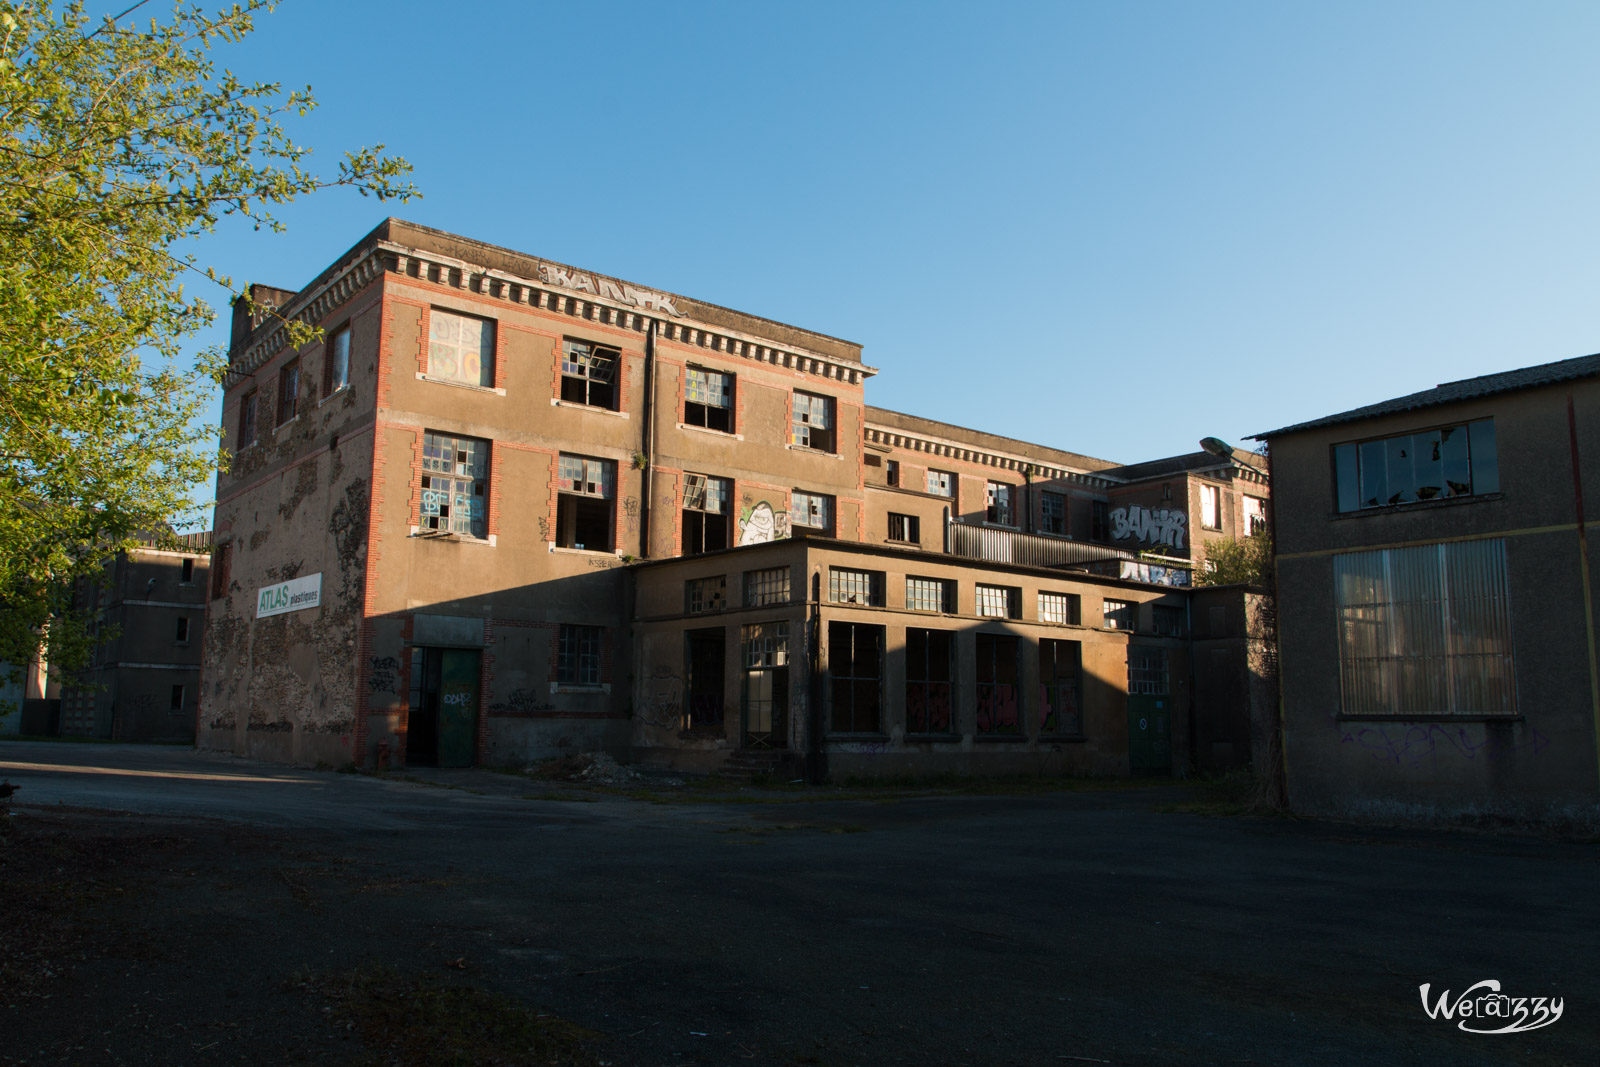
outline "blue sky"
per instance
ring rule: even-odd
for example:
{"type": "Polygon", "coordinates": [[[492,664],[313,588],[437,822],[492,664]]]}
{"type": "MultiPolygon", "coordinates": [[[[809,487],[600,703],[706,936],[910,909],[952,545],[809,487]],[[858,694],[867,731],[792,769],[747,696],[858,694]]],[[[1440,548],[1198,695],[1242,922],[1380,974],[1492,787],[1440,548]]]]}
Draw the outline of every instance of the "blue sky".
{"type": "MultiPolygon", "coordinates": [[[[285,209],[285,236],[228,228],[198,247],[204,259],[238,279],[298,288],[387,214],[854,340],[881,374],[867,385],[870,403],[1126,462],[1193,450],[1202,435],[1230,439],[1458,378],[1600,350],[1600,223],[1596,210],[1600,5],[1439,3],[559,4],[288,3],[216,58],[245,77],[313,86],[322,107],[292,129],[330,171],[343,149],[379,142],[413,162],[425,199],[392,208],[340,192],[285,209]]],[[[221,323],[195,346],[224,339],[221,323]]]]}

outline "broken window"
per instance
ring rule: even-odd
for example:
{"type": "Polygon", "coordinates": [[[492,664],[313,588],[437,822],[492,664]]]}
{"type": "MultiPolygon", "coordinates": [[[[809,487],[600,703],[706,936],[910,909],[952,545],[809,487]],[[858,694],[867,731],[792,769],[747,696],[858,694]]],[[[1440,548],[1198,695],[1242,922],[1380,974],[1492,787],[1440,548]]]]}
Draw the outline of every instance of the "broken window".
{"type": "Polygon", "coordinates": [[[1023,733],[1019,709],[1018,662],[1019,640],[1014,636],[980,633],[976,637],[976,661],[977,733],[981,736],[1019,736],[1023,733]]]}
{"type": "Polygon", "coordinates": [[[1342,512],[1467,495],[1481,495],[1500,491],[1493,419],[1355,443],[1339,444],[1333,448],[1337,507],[1342,512]]]}
{"type": "Polygon", "coordinates": [[[1202,484],[1200,488],[1201,502],[1201,522],[1203,527],[1209,529],[1221,529],[1222,525],[1219,487],[1202,484]]]}
{"type": "Polygon", "coordinates": [[[1009,526],[1013,524],[1012,494],[1013,486],[1005,483],[988,482],[986,488],[986,510],[985,521],[993,524],[1009,526]]]}
{"type": "Polygon", "coordinates": [[[888,540],[901,543],[920,544],[920,523],[919,516],[894,513],[888,513],[888,540]]]}
{"type": "Polygon", "coordinates": [[[421,531],[459,534],[481,539],[487,537],[486,489],[487,485],[488,441],[424,433],[419,524],[421,531]]]}
{"type": "Polygon", "coordinates": [[[1038,611],[1039,621],[1043,623],[1069,624],[1078,625],[1081,620],[1081,599],[1079,595],[1072,594],[1040,591],[1038,595],[1038,611]]]}
{"type": "Polygon", "coordinates": [[[900,465],[898,460],[890,459],[886,465],[886,484],[897,487],[900,485],[900,465]]]}
{"type": "Polygon", "coordinates": [[[793,395],[792,424],[792,443],[798,446],[828,452],[834,452],[834,398],[796,391],[793,395]]]}
{"type": "Polygon", "coordinates": [[[684,424],[730,433],[734,431],[733,410],[733,375],[691,366],[686,370],[684,424]]]}
{"type": "Polygon", "coordinates": [[[1067,534],[1067,520],[1066,499],[1063,494],[1047,491],[1042,491],[1040,503],[1040,532],[1047,534],[1062,535],[1067,534]]]}
{"type": "Polygon", "coordinates": [[[847,569],[834,567],[829,570],[829,601],[835,603],[884,606],[884,572],[847,569]]]}
{"type": "Polygon", "coordinates": [[[1119,600],[1105,599],[1103,603],[1103,626],[1108,629],[1131,631],[1135,629],[1135,617],[1136,607],[1133,603],[1119,600]]]}
{"type": "Polygon", "coordinates": [[[954,732],[953,692],[954,634],[948,631],[913,628],[907,628],[906,636],[906,733],[911,734],[948,734],[954,732]]]}
{"type": "Polygon", "coordinates": [[[1100,542],[1107,542],[1111,540],[1111,528],[1109,502],[1101,500],[1091,501],[1091,539],[1100,542]]]}
{"type": "Polygon", "coordinates": [[[1184,635],[1185,628],[1185,613],[1181,607],[1155,604],[1152,608],[1152,625],[1151,632],[1157,635],[1173,637],[1180,637],[1184,635]]]}
{"type": "Polygon", "coordinates": [[[330,334],[325,349],[323,395],[327,396],[349,384],[350,330],[348,326],[330,334]]]}
{"type": "Polygon", "coordinates": [[[906,606],[908,610],[929,611],[951,613],[955,612],[954,599],[954,584],[948,580],[907,576],[906,582],[906,606]]]}
{"type": "Polygon", "coordinates": [[[299,395],[299,360],[292,360],[281,369],[278,381],[278,405],[276,425],[281,426],[297,416],[299,395]]]}
{"type": "Polygon", "coordinates": [[[1265,532],[1267,520],[1266,515],[1265,500],[1254,496],[1247,495],[1243,496],[1243,512],[1248,536],[1255,536],[1265,532]]]}
{"type": "Polygon", "coordinates": [[[955,477],[951,472],[929,469],[926,473],[926,490],[929,494],[949,498],[954,498],[955,477]]]}
{"type": "Polygon", "coordinates": [[[726,579],[723,574],[709,577],[688,580],[685,584],[686,596],[686,612],[690,614],[708,613],[722,610],[726,605],[726,579]]]}
{"type": "Polygon", "coordinates": [[[746,748],[786,748],[786,724],[789,687],[788,672],[788,622],[780,621],[744,626],[741,633],[742,665],[743,674],[741,696],[744,718],[743,731],[746,748]]]}
{"type": "Polygon", "coordinates": [[[255,442],[257,431],[257,410],[258,394],[256,390],[251,390],[241,398],[237,442],[237,448],[243,448],[255,442]]]}
{"type": "Polygon", "coordinates": [[[187,643],[189,639],[189,618],[181,616],[176,619],[175,634],[175,641],[179,643],[187,643]]]}
{"type": "Polygon", "coordinates": [[[558,500],[556,543],[558,547],[610,552],[613,546],[614,523],[613,517],[615,462],[608,460],[561,454],[558,463],[558,500]]]}
{"type": "Polygon", "coordinates": [[[693,554],[729,548],[731,519],[728,506],[732,493],[731,480],[690,473],[685,475],[682,523],[682,553],[693,554]]]}
{"type": "Polygon", "coordinates": [[[884,627],[872,625],[836,621],[828,623],[828,667],[830,679],[830,731],[834,733],[881,733],[881,694],[884,627]]]}
{"type": "Polygon", "coordinates": [[[557,675],[558,684],[593,686],[601,684],[603,628],[598,626],[562,624],[559,629],[557,675]]]}
{"type": "Polygon", "coordinates": [[[978,583],[975,587],[977,614],[984,617],[1009,618],[1020,618],[1020,589],[1015,587],[1005,587],[978,583]]]}
{"type": "Polygon", "coordinates": [[[1081,648],[1079,642],[1043,639],[1039,642],[1040,662],[1040,736],[1083,736],[1079,687],[1081,648]]]}
{"type": "Polygon", "coordinates": [[[616,390],[616,375],[620,360],[620,351],[569,338],[563,342],[561,400],[610,410],[615,408],[616,390]]]}
{"type": "Polygon", "coordinates": [[[790,599],[790,567],[778,567],[744,572],[744,603],[746,607],[776,604],[787,604],[790,599]]]}
{"type": "Polygon", "coordinates": [[[1139,645],[1129,645],[1128,654],[1128,695],[1166,696],[1169,692],[1168,650],[1162,647],[1139,645]]]}
{"type": "Polygon", "coordinates": [[[435,308],[430,311],[429,343],[427,373],[428,377],[461,384],[486,388],[493,387],[494,373],[495,322],[489,320],[465,316],[435,308]]]}
{"type": "Polygon", "coordinates": [[[797,527],[823,534],[832,533],[832,496],[795,491],[791,495],[790,522],[791,530],[797,527]]]}

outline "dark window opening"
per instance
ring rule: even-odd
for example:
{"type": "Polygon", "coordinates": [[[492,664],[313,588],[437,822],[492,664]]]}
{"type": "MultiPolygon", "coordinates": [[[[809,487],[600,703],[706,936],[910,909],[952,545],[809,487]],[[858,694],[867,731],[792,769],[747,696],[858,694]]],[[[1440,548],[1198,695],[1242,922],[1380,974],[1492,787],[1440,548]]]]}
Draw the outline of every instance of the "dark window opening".
{"type": "Polygon", "coordinates": [[[1003,483],[988,482],[986,488],[986,504],[985,521],[992,524],[1009,526],[1013,524],[1013,509],[1012,505],[1013,489],[1011,485],[1003,483]]]}
{"type": "Polygon", "coordinates": [[[563,344],[561,400],[606,409],[614,409],[616,396],[615,381],[620,355],[619,351],[569,339],[563,344]]]}
{"type": "Polygon", "coordinates": [[[602,628],[597,626],[562,624],[559,631],[557,674],[557,684],[594,686],[601,684],[602,628]]]}
{"type": "Polygon", "coordinates": [[[1044,490],[1041,494],[1041,507],[1040,531],[1047,534],[1062,535],[1067,534],[1067,520],[1066,499],[1064,495],[1044,490]]]}
{"type": "Polygon", "coordinates": [[[685,483],[682,524],[682,551],[686,554],[695,554],[727,548],[731,543],[731,518],[729,504],[732,491],[730,480],[688,473],[685,483]]]}
{"type": "Polygon", "coordinates": [[[253,390],[241,399],[237,445],[240,449],[255,442],[257,432],[257,419],[258,393],[253,390]]]}
{"type": "Polygon", "coordinates": [[[1462,496],[1499,492],[1498,464],[1493,419],[1357,443],[1340,444],[1334,447],[1335,480],[1338,511],[1345,512],[1462,496]]]}
{"type": "Polygon", "coordinates": [[[906,632],[906,731],[910,734],[949,734],[954,731],[953,690],[954,635],[948,631],[908,628],[906,632]]]}
{"type": "Polygon", "coordinates": [[[185,686],[180,684],[171,686],[170,701],[170,711],[174,713],[180,713],[183,711],[185,699],[185,686]]]}
{"type": "Polygon", "coordinates": [[[184,558],[181,562],[181,575],[180,582],[189,583],[193,581],[194,565],[194,560],[191,558],[184,558]]]}
{"type": "Polygon", "coordinates": [[[1152,608],[1152,633],[1161,636],[1182,637],[1185,631],[1185,614],[1182,608],[1155,604],[1152,608]]]}
{"type": "Polygon", "coordinates": [[[686,696],[682,728],[692,732],[705,732],[720,736],[723,732],[724,714],[724,698],[725,637],[723,628],[690,630],[686,635],[688,674],[686,681],[686,696]]]}
{"type": "Polygon", "coordinates": [[[1044,736],[1083,736],[1079,688],[1081,647],[1078,642],[1045,639],[1040,641],[1040,734],[1044,736]]]}
{"type": "Polygon", "coordinates": [[[722,611],[726,606],[726,578],[722,574],[710,577],[688,580],[685,585],[686,597],[686,613],[695,614],[722,611]]]}
{"type": "Polygon", "coordinates": [[[175,634],[175,641],[182,643],[187,642],[189,638],[189,618],[179,616],[176,621],[175,634]]]}
{"type": "Polygon", "coordinates": [[[799,446],[827,452],[835,452],[834,415],[834,402],[832,398],[797,391],[793,394],[792,417],[792,443],[799,446]]]}
{"type": "Polygon", "coordinates": [[[734,432],[733,413],[733,375],[692,367],[688,367],[685,380],[685,424],[730,433],[734,432]]]}
{"type": "Polygon", "coordinates": [[[893,513],[888,513],[888,540],[905,543],[920,544],[920,521],[918,516],[893,513]]]}
{"type": "Polygon", "coordinates": [[[785,621],[744,626],[741,641],[743,673],[741,700],[744,718],[743,729],[743,745],[750,748],[782,749],[787,747],[787,705],[789,690],[788,661],[788,625],[785,621]]]}
{"type": "Polygon", "coordinates": [[[277,425],[281,426],[297,416],[298,411],[299,389],[299,364],[297,359],[287,364],[279,374],[277,425]]]}
{"type": "Polygon", "coordinates": [[[1091,539],[1100,542],[1109,542],[1111,538],[1110,510],[1108,501],[1095,500],[1091,502],[1091,539]]]}
{"type": "Polygon", "coordinates": [[[981,736],[1021,736],[1023,732],[1019,704],[1018,667],[1018,638],[1010,636],[980,633],[976,637],[976,659],[977,733],[981,736]]]}
{"type": "Polygon", "coordinates": [[[835,733],[881,733],[881,692],[884,627],[842,622],[830,622],[829,627],[829,664],[831,705],[830,730],[835,733]]]}
{"type": "Polygon", "coordinates": [[[586,497],[563,493],[558,496],[557,547],[610,552],[612,531],[611,504],[609,500],[586,497]]]}

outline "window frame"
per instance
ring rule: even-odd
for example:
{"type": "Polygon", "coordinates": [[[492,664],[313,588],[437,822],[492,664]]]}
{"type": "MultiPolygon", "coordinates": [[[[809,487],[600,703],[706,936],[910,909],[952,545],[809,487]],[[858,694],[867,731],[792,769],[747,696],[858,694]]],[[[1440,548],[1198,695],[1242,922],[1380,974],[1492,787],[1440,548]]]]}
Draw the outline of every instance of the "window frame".
{"type": "Polygon", "coordinates": [[[830,566],[828,577],[828,602],[834,604],[876,607],[886,607],[885,592],[886,572],[845,567],[830,566]]]}
{"type": "Polygon", "coordinates": [[[955,582],[950,579],[911,575],[906,575],[905,610],[943,614],[956,614],[955,593],[955,582]],[[912,582],[923,582],[937,587],[939,592],[939,607],[930,608],[916,602],[913,597],[912,582]]]}
{"type": "Polygon", "coordinates": [[[1200,495],[1201,527],[1208,530],[1219,531],[1223,529],[1222,498],[1221,487],[1207,483],[1200,483],[1200,495]]]}
{"type": "Polygon", "coordinates": [[[1390,508],[1443,502],[1498,494],[1501,490],[1498,438],[1494,417],[1490,417],[1420,428],[1405,432],[1336,443],[1330,447],[1329,455],[1334,511],[1341,515],[1380,512],[1390,508]],[[1376,488],[1376,476],[1369,485],[1366,466],[1376,459],[1380,446],[1386,462],[1383,477],[1385,494],[1388,489],[1388,469],[1391,453],[1402,447],[1401,441],[1411,441],[1414,453],[1416,437],[1438,434],[1441,453],[1449,437],[1462,430],[1466,453],[1463,460],[1467,479],[1465,491],[1449,491],[1454,488],[1445,470],[1452,461],[1441,454],[1438,460],[1440,480],[1446,492],[1422,498],[1413,465],[1410,485],[1394,497],[1409,492],[1413,499],[1390,499],[1377,503],[1367,503],[1368,488],[1376,488]]]}
{"type": "Polygon", "coordinates": [[[680,512],[680,546],[684,555],[697,554],[733,547],[732,503],[734,496],[734,483],[732,479],[694,472],[684,472],[684,487],[680,512]],[[708,507],[714,502],[720,503],[720,508],[708,507]],[[697,530],[692,539],[691,528],[698,526],[697,530]],[[720,532],[720,538],[712,536],[714,530],[720,532]],[[698,516],[698,522],[691,522],[691,516],[698,516]],[[691,548],[691,539],[698,542],[691,548]],[[719,539],[721,544],[712,544],[719,539]]]}
{"type": "MultiPolygon", "coordinates": [[[[1022,709],[1022,680],[1024,676],[1020,659],[1023,642],[1015,635],[979,631],[974,637],[975,663],[974,690],[976,701],[975,738],[1026,739],[1026,731],[1022,709]],[[993,701],[998,703],[1008,694],[1003,691],[1008,688],[1013,702],[1010,721],[995,718],[990,728],[985,729],[986,714],[985,701],[986,690],[993,701]],[[1004,664],[1009,664],[1010,680],[1006,680],[1000,668],[1004,664]],[[1009,644],[1009,656],[1003,653],[1009,644]],[[991,653],[985,656],[986,645],[991,653]]],[[[1004,708],[994,708],[994,714],[999,715],[1004,708]]]]}
{"type": "Polygon", "coordinates": [[[1137,632],[1138,606],[1137,602],[1106,598],[1102,602],[1102,628],[1130,633],[1137,632]],[[1122,618],[1126,620],[1127,625],[1117,625],[1122,618]]]}
{"type": "Polygon", "coordinates": [[[905,733],[910,736],[952,739],[959,735],[956,693],[958,656],[955,630],[908,626],[905,631],[905,733]],[[932,643],[935,638],[942,639],[945,649],[943,678],[934,677],[932,643]],[[943,692],[943,728],[936,729],[931,726],[937,704],[934,695],[943,692]],[[913,727],[914,708],[920,704],[923,713],[920,717],[921,729],[913,727]],[[920,663],[917,652],[918,640],[923,642],[920,663]],[[912,698],[914,693],[919,693],[919,699],[912,698]]]}
{"type": "MultiPolygon", "coordinates": [[[[693,364],[685,366],[683,379],[684,401],[684,425],[731,435],[737,434],[736,373],[693,364]],[[695,374],[725,378],[726,404],[720,405],[692,399],[690,377],[695,374]],[[712,425],[714,412],[725,412],[726,426],[712,425]]],[[[711,396],[709,391],[703,395],[711,396]]]]}
{"type": "Polygon", "coordinates": [[[348,322],[327,334],[324,346],[324,366],[322,395],[324,399],[343,389],[348,388],[350,383],[350,356],[351,328],[348,322]]]}
{"type": "Polygon", "coordinates": [[[887,646],[885,626],[878,624],[836,619],[828,621],[827,722],[829,736],[882,736],[885,732],[884,682],[887,646]],[[870,663],[859,655],[858,634],[870,634],[876,644],[870,663]],[[840,721],[840,690],[849,693],[848,720],[842,727],[840,721]],[[842,662],[838,654],[841,632],[849,634],[843,644],[850,650],[842,662]],[[871,692],[871,711],[864,713],[860,710],[863,693],[871,692]],[[871,714],[870,722],[863,714],[871,714]]]}
{"type": "Polygon", "coordinates": [[[563,337],[560,355],[560,381],[558,387],[558,398],[562,403],[608,411],[618,411],[620,406],[622,353],[619,348],[575,337],[563,337]],[[610,364],[610,378],[595,377],[594,371],[602,358],[610,364]],[[596,401],[594,393],[597,388],[603,388],[607,394],[603,402],[596,401]],[[583,393],[581,397],[569,396],[569,383],[577,383],[570,391],[583,393]]]}
{"type": "Polygon", "coordinates": [[[985,524],[1016,528],[1015,487],[1012,483],[986,481],[985,498],[985,524]]]}
{"type": "Polygon", "coordinates": [[[974,610],[978,617],[1016,620],[1021,618],[1021,591],[1020,587],[998,585],[990,583],[975,583],[974,592],[974,610]],[[986,594],[1001,594],[1004,598],[1003,614],[994,614],[985,603],[986,594]]]}
{"type": "Polygon", "coordinates": [[[1041,638],[1038,643],[1040,700],[1039,713],[1039,737],[1044,738],[1082,738],[1086,736],[1082,700],[1082,641],[1051,638],[1041,638]],[[1063,703],[1059,697],[1070,687],[1071,720],[1077,725],[1075,729],[1067,728],[1061,710],[1063,703]],[[1071,648],[1070,679],[1063,680],[1061,650],[1071,648]],[[1056,726],[1051,727],[1052,716],[1057,720],[1056,726]]]}
{"type": "Polygon", "coordinates": [[[687,579],[685,583],[685,614],[696,615],[716,613],[725,610],[728,605],[726,574],[720,574],[687,579]]]}
{"type": "Polygon", "coordinates": [[[488,539],[488,491],[492,460],[490,443],[487,439],[450,435],[424,429],[418,487],[419,502],[416,517],[418,532],[425,534],[441,534],[480,540],[488,539]],[[442,515],[436,509],[429,512],[430,494],[437,494],[442,488],[448,500],[444,505],[448,510],[442,515]],[[466,486],[468,508],[464,524],[458,524],[455,511],[462,493],[462,486],[466,486]],[[481,517],[475,519],[472,504],[481,499],[481,517]],[[429,454],[447,449],[450,457],[429,454]],[[434,485],[435,480],[446,483],[444,487],[434,485]],[[479,463],[481,470],[474,472],[474,463],[479,463]],[[462,449],[463,444],[477,447],[462,449]]]}
{"type": "Polygon", "coordinates": [[[190,618],[185,615],[180,615],[175,618],[176,624],[174,634],[174,643],[186,645],[190,642],[191,624],[190,618]]]}
{"type": "Polygon", "coordinates": [[[496,381],[496,359],[500,324],[493,318],[469,314],[442,307],[434,306],[429,308],[428,354],[426,378],[433,381],[458,385],[470,388],[493,389],[496,381]],[[487,327],[487,332],[480,330],[480,348],[475,354],[478,360],[477,381],[468,381],[465,372],[467,348],[458,328],[456,340],[444,338],[435,335],[439,324],[448,320],[478,323],[487,327]],[[458,372],[454,374],[440,373],[441,359],[448,353],[454,353],[452,361],[458,372]]]}
{"type": "Polygon", "coordinates": [[[888,512],[887,516],[886,531],[886,542],[920,546],[920,517],[914,514],[888,512]],[[895,537],[897,521],[899,519],[900,533],[910,535],[895,537]]]}
{"type": "Polygon", "coordinates": [[[562,452],[557,457],[555,536],[555,547],[567,550],[612,553],[616,545],[616,495],[617,461],[593,456],[562,452]],[[586,541],[578,543],[578,526],[580,522],[596,530],[604,529],[603,547],[592,546],[586,541]],[[569,461],[582,462],[581,488],[572,488],[566,483],[577,484],[569,475],[569,461]],[[584,503],[596,500],[604,501],[604,519],[600,519],[600,510],[584,503]],[[579,508],[585,508],[589,515],[581,514],[579,508]],[[597,465],[592,473],[590,464],[597,465]]]}
{"type": "MultiPolygon", "coordinates": [[[[797,529],[809,531],[822,536],[832,536],[834,528],[836,499],[831,494],[813,493],[805,490],[793,489],[790,494],[789,523],[791,534],[797,529]],[[800,513],[798,503],[802,500],[820,502],[826,514],[822,525],[815,525],[809,522],[799,521],[797,517],[800,513]]],[[[810,510],[809,502],[806,514],[809,519],[810,510]]]]}
{"type": "Polygon", "coordinates": [[[605,627],[596,625],[563,623],[558,627],[558,643],[555,681],[558,686],[571,688],[598,689],[604,686],[605,627]]]}
{"type": "Polygon", "coordinates": [[[792,602],[792,567],[785,565],[780,567],[760,568],[743,572],[742,595],[743,607],[753,607],[777,605],[786,605],[792,602]],[[781,583],[776,581],[781,571],[781,583]],[[777,589],[781,585],[781,594],[777,589]]]}
{"type": "Polygon", "coordinates": [[[241,396],[236,441],[236,448],[241,449],[255,444],[258,438],[259,430],[258,422],[259,416],[259,389],[252,388],[241,396]]]}
{"type": "Polygon", "coordinates": [[[1110,543],[1112,536],[1110,513],[1110,502],[1106,500],[1091,500],[1091,530],[1090,539],[1099,543],[1110,543]]]}
{"type": "Polygon", "coordinates": [[[1036,606],[1038,621],[1043,624],[1081,626],[1082,614],[1082,594],[1042,589],[1037,591],[1036,606]],[[1060,598],[1062,618],[1056,618],[1054,609],[1047,611],[1046,598],[1060,598]]]}
{"type": "Polygon", "coordinates": [[[1188,635],[1184,609],[1175,605],[1151,604],[1152,625],[1150,631],[1153,635],[1176,638],[1182,638],[1188,635]],[[1167,628],[1167,622],[1173,622],[1171,626],[1167,628]]]}
{"type": "Polygon", "coordinates": [[[791,401],[791,420],[790,443],[793,447],[830,454],[837,454],[838,437],[837,430],[837,406],[835,397],[794,389],[791,401]],[[806,402],[806,411],[801,413],[802,397],[806,402]],[[813,421],[819,416],[819,409],[822,422],[813,421]]]}
{"type": "Polygon", "coordinates": [[[1068,529],[1068,512],[1067,495],[1050,490],[1040,490],[1040,533],[1053,536],[1066,536],[1068,529]],[[1052,515],[1052,507],[1059,509],[1057,515],[1052,515]],[[1059,520],[1052,525],[1052,519],[1059,520]]]}
{"type": "Polygon", "coordinates": [[[277,381],[277,401],[278,405],[274,429],[278,429],[298,417],[299,411],[300,375],[300,361],[297,357],[286,362],[280,369],[277,381]]]}
{"type": "Polygon", "coordinates": [[[954,472],[931,468],[927,468],[926,473],[926,494],[954,501],[959,478],[954,472]]]}

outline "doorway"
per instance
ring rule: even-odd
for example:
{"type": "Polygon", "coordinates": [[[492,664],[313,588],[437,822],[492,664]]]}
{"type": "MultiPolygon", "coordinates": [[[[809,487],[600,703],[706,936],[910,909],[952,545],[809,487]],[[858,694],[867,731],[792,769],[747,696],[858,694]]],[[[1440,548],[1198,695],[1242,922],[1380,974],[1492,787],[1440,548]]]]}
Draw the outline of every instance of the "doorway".
{"type": "Polygon", "coordinates": [[[417,647],[412,652],[411,690],[406,741],[406,762],[412,766],[466,767],[473,765],[476,748],[480,651],[475,649],[431,648],[417,647]]]}
{"type": "Polygon", "coordinates": [[[686,635],[688,671],[684,717],[682,728],[690,733],[720,736],[724,733],[725,677],[725,632],[723,628],[689,630],[686,635]]]}

